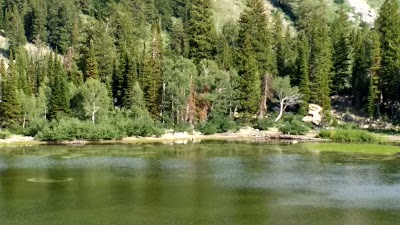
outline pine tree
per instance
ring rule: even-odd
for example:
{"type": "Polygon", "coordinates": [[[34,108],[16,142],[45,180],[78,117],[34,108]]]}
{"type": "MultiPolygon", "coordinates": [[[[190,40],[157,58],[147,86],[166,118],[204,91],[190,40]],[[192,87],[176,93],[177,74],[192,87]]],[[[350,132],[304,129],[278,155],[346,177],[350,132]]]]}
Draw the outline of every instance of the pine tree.
{"type": "Polygon", "coordinates": [[[94,50],[93,42],[91,39],[90,41],[88,54],[85,58],[85,80],[90,79],[88,78],[94,79],[98,79],[99,77],[99,73],[98,66],[95,55],[94,50]]]}
{"type": "Polygon", "coordinates": [[[256,58],[253,49],[251,45],[250,37],[246,35],[240,54],[240,58],[241,63],[240,67],[239,74],[241,82],[240,89],[241,90],[240,97],[241,109],[250,114],[255,114],[258,109],[261,92],[261,82],[258,70],[256,58]]]}
{"type": "Polygon", "coordinates": [[[265,4],[263,0],[248,0],[246,5],[247,7],[241,15],[239,23],[239,30],[238,45],[241,49],[244,45],[245,38],[249,38],[249,41],[254,52],[258,67],[260,76],[262,76],[265,74],[270,74],[274,75],[277,74],[276,62],[275,55],[273,49],[273,45],[271,33],[270,28],[266,14],[265,4]]]}
{"type": "Polygon", "coordinates": [[[17,87],[17,73],[14,67],[13,58],[11,53],[9,68],[8,69],[7,76],[2,78],[5,80],[2,84],[2,98],[0,104],[0,118],[1,126],[7,128],[16,128],[21,118],[21,105],[19,99],[16,97],[18,92],[17,87]]]}
{"type": "Polygon", "coordinates": [[[144,81],[146,85],[144,87],[144,94],[146,101],[148,110],[151,116],[156,119],[160,117],[161,110],[160,103],[161,99],[162,77],[162,66],[163,48],[162,43],[161,32],[159,23],[153,23],[152,28],[152,39],[149,56],[147,56],[145,60],[145,64],[144,81]]]}
{"type": "Polygon", "coordinates": [[[25,44],[27,40],[25,34],[24,25],[22,16],[18,10],[16,6],[14,6],[11,11],[6,11],[5,20],[6,18],[6,29],[7,35],[9,39],[9,48],[15,53],[19,47],[25,45],[25,44]]]}
{"type": "Polygon", "coordinates": [[[366,27],[362,29],[357,31],[354,43],[354,47],[352,72],[351,83],[352,91],[354,96],[353,103],[356,106],[360,106],[365,103],[364,97],[368,95],[368,85],[369,83],[368,72],[370,65],[368,51],[369,46],[368,45],[368,41],[367,37],[369,36],[369,31],[366,27]]]}
{"type": "Polygon", "coordinates": [[[54,49],[58,49],[61,53],[65,53],[71,44],[71,35],[72,17],[71,8],[68,8],[66,4],[50,4],[49,12],[47,18],[48,40],[50,46],[54,49]]]}
{"type": "Polygon", "coordinates": [[[63,114],[68,114],[70,111],[69,106],[68,91],[67,80],[67,76],[60,61],[56,58],[55,57],[54,64],[54,79],[51,83],[51,92],[49,112],[50,119],[54,119],[63,114]]]}
{"type": "Polygon", "coordinates": [[[375,23],[378,33],[379,31],[382,49],[381,54],[382,52],[382,87],[384,87],[382,91],[385,100],[389,100],[389,99],[393,101],[399,99],[400,93],[400,76],[399,71],[400,63],[399,59],[400,55],[400,11],[399,2],[396,0],[385,0],[380,9],[379,16],[375,23]]]}
{"type": "Polygon", "coordinates": [[[32,6],[31,16],[31,20],[28,35],[27,35],[30,42],[33,42],[38,40],[39,39],[43,42],[47,42],[47,38],[48,34],[46,28],[46,17],[47,9],[46,11],[47,6],[45,1],[37,1],[35,5],[34,3],[32,6]]]}
{"type": "Polygon", "coordinates": [[[299,81],[299,90],[303,97],[302,101],[303,100],[300,105],[300,109],[299,113],[302,115],[306,115],[308,111],[308,103],[310,100],[310,94],[309,73],[310,53],[310,49],[309,44],[307,38],[303,32],[299,34],[298,42],[298,56],[297,65],[299,77],[298,79],[299,81]]]}
{"type": "Polygon", "coordinates": [[[331,29],[331,34],[333,50],[333,59],[332,57],[333,64],[332,73],[333,71],[332,84],[332,92],[337,94],[342,93],[349,87],[351,71],[351,60],[350,55],[352,51],[350,41],[350,29],[351,25],[348,19],[347,14],[342,7],[338,12],[338,16],[333,22],[331,29]]]}
{"type": "Polygon", "coordinates": [[[310,49],[310,68],[309,66],[310,74],[309,78],[310,80],[310,98],[311,102],[321,105],[324,110],[328,115],[331,105],[330,96],[331,92],[330,88],[331,80],[330,74],[332,66],[332,50],[331,41],[329,35],[329,29],[326,17],[326,6],[316,3],[314,4],[309,1],[303,1],[300,6],[300,14],[302,19],[299,24],[299,28],[305,32],[308,37],[310,49]]]}
{"type": "Polygon", "coordinates": [[[381,99],[379,98],[381,86],[380,88],[380,81],[381,59],[381,52],[379,39],[379,35],[378,33],[373,31],[371,34],[372,43],[371,58],[371,66],[369,70],[369,74],[370,78],[369,83],[368,106],[368,113],[370,117],[374,117],[374,115],[380,116],[380,105],[381,99]]]}
{"type": "Polygon", "coordinates": [[[213,21],[213,17],[211,9],[211,0],[192,0],[192,6],[190,11],[189,32],[190,59],[191,57],[197,65],[202,59],[206,59],[213,60],[215,53],[215,49],[216,33],[213,21]]]}

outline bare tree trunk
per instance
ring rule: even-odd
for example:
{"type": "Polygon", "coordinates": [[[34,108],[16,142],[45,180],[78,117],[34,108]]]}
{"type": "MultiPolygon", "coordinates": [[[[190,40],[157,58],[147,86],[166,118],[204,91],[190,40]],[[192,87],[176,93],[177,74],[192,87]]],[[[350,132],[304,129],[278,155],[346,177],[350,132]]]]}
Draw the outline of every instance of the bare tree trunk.
{"type": "Polygon", "coordinates": [[[26,115],[24,115],[23,122],[23,129],[25,129],[26,125],[26,115]]]}
{"type": "Polygon", "coordinates": [[[281,101],[280,104],[280,112],[278,116],[275,120],[276,123],[282,116],[283,114],[283,112],[285,109],[284,105],[284,101],[281,101]]]}
{"type": "Polygon", "coordinates": [[[267,109],[267,100],[271,97],[270,88],[271,83],[270,80],[271,79],[270,75],[266,74],[265,74],[263,78],[263,93],[261,97],[260,102],[259,108],[257,112],[257,115],[258,119],[263,119],[265,116],[267,109]]]}

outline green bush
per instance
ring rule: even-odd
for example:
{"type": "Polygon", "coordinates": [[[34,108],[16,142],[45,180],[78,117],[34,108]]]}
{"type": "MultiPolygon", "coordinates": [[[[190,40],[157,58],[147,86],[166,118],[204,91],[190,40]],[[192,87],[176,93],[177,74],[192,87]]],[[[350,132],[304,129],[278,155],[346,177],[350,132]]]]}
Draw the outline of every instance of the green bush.
{"type": "Polygon", "coordinates": [[[11,135],[11,133],[9,131],[5,130],[1,130],[0,133],[0,139],[6,139],[10,137],[11,135]]]}
{"type": "Polygon", "coordinates": [[[95,141],[102,140],[120,139],[126,135],[114,125],[108,123],[104,123],[94,124],[90,121],[81,121],[75,118],[63,118],[57,121],[53,121],[49,123],[40,130],[35,137],[40,140],[60,142],[58,141],[69,141],[82,139],[95,141]]]}
{"type": "Polygon", "coordinates": [[[206,123],[201,123],[196,127],[198,131],[199,130],[202,134],[208,135],[218,133],[219,130],[216,124],[209,122],[204,122],[206,123]]]}
{"type": "Polygon", "coordinates": [[[321,130],[318,135],[318,137],[323,138],[329,139],[338,142],[359,142],[376,143],[380,142],[378,137],[375,135],[363,130],[340,129],[339,129],[335,130],[321,130]]]}
{"type": "Polygon", "coordinates": [[[255,121],[254,124],[254,128],[256,129],[263,130],[267,130],[275,125],[275,123],[274,119],[270,118],[263,118],[265,119],[260,119],[255,121]]]}
{"type": "Polygon", "coordinates": [[[303,122],[293,119],[294,120],[287,121],[280,125],[279,128],[280,131],[285,134],[296,135],[303,135],[309,132],[309,127],[303,122]]]}
{"type": "Polygon", "coordinates": [[[203,123],[198,124],[196,127],[197,131],[198,130],[202,133],[207,135],[211,134],[228,132],[229,131],[237,131],[238,127],[238,125],[233,121],[226,117],[218,116],[220,117],[215,117],[210,120],[210,121],[203,123]]]}

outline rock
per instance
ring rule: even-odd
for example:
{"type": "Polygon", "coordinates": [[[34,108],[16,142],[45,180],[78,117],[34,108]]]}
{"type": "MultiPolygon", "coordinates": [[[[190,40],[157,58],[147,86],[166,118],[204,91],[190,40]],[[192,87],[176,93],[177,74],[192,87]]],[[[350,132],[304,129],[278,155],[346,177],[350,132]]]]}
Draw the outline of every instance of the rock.
{"type": "Polygon", "coordinates": [[[322,120],[322,114],[321,114],[323,110],[321,106],[314,104],[309,104],[309,106],[308,115],[303,118],[303,121],[306,122],[310,122],[318,126],[321,124],[322,120]]]}

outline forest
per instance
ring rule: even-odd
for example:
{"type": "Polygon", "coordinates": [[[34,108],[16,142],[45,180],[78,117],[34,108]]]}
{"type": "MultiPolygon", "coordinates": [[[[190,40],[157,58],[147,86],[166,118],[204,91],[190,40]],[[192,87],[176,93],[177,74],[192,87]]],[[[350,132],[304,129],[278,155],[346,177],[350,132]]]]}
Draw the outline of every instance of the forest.
{"type": "MultiPolygon", "coordinates": [[[[318,104],[324,109],[324,124],[328,126],[336,123],[330,114],[335,95],[349,100],[352,109],[367,117],[374,119],[386,117],[396,124],[400,117],[400,10],[398,0],[385,0],[379,11],[379,15],[374,24],[360,23],[351,21],[345,7],[339,7],[334,18],[328,18],[325,1],[311,0],[297,1],[293,0],[271,1],[279,7],[273,13],[266,13],[265,0],[248,0],[237,21],[229,21],[218,28],[215,24],[211,0],[0,0],[1,11],[0,18],[1,35],[8,39],[9,49],[0,49],[4,56],[0,64],[1,87],[0,96],[0,125],[2,129],[51,141],[82,139],[117,139],[128,136],[144,136],[159,135],[166,129],[185,130],[194,128],[204,133],[225,132],[244,125],[251,125],[261,129],[277,117],[280,108],[294,115],[306,116],[309,103],[318,104]],[[36,51],[28,51],[27,46],[31,46],[36,51]]],[[[303,126],[302,122],[292,118],[285,121],[290,125],[303,126]]]]}

